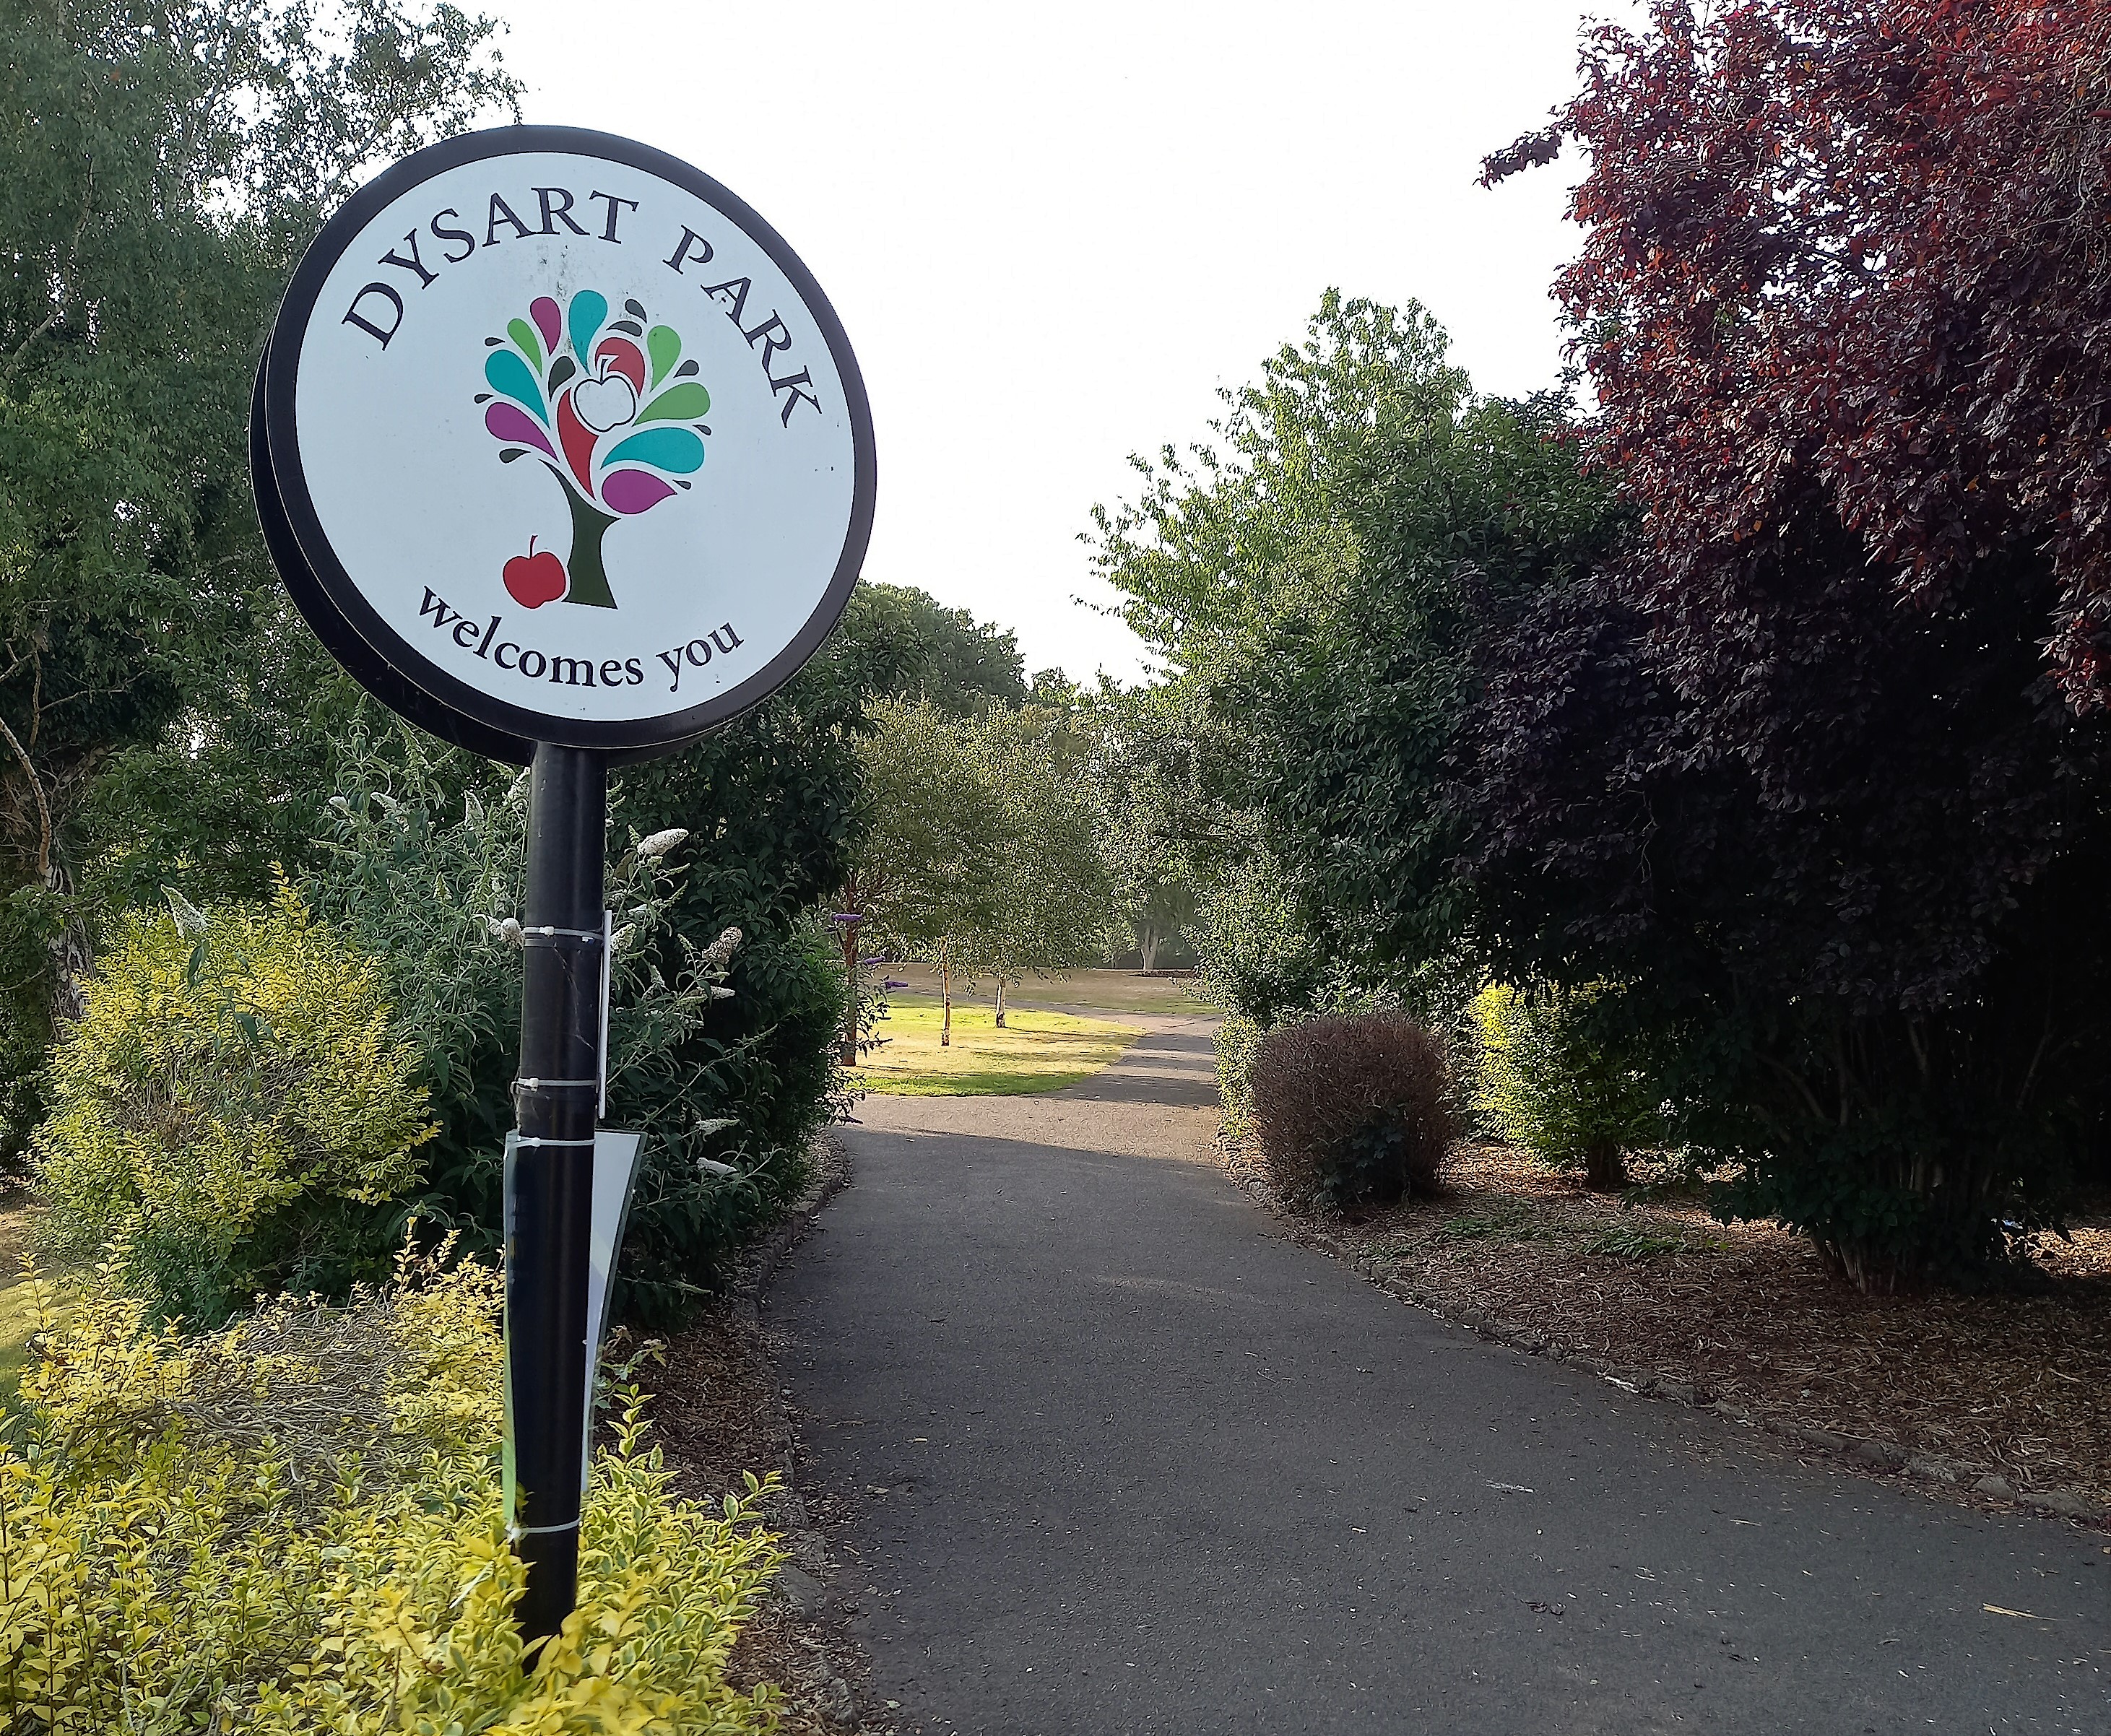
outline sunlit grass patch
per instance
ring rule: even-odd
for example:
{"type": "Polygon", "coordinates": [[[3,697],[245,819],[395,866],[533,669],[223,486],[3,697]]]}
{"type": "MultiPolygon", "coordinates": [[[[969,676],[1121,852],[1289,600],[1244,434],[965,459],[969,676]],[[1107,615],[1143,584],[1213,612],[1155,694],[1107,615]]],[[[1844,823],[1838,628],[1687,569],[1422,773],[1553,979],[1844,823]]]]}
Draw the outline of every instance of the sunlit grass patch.
{"type": "MultiPolygon", "coordinates": [[[[0,1210],[0,1416],[15,1410],[19,1383],[29,1361],[28,1344],[40,1326],[30,1280],[22,1271],[21,1252],[26,1243],[26,1212],[19,1208],[0,1210]]],[[[52,1303],[63,1312],[74,1286],[73,1282],[85,1268],[82,1262],[44,1261],[39,1263],[38,1276],[52,1285],[52,1303]]]]}
{"type": "Polygon", "coordinates": [[[885,1045],[869,1052],[851,1077],[859,1088],[890,1095],[1024,1095],[1055,1090],[1090,1077],[1112,1062],[1142,1033],[1139,1028],[1079,1016],[1016,1007],[1008,1009],[1006,1027],[996,1027],[992,1007],[974,1003],[954,1004],[951,1046],[939,1045],[942,1004],[937,997],[903,994],[891,999],[891,1017],[878,1027],[885,1045]]]}

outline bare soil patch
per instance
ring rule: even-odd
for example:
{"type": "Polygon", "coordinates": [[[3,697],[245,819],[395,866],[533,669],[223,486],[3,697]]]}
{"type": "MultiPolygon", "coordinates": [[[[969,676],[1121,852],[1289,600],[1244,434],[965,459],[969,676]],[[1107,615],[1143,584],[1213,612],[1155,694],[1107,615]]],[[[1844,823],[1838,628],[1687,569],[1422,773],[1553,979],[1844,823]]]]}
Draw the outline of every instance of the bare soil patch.
{"type": "MultiPolygon", "coordinates": [[[[1444,1193],[1348,1221],[1300,1224],[1301,1236],[1325,1247],[1395,1293],[1525,1349],[1582,1363],[1657,1397],[1717,1408],[1876,1474],[1903,1473],[1967,1499],[2022,1503],[2072,1517],[2111,1521],[2111,1219],[2098,1215],[2074,1227],[2072,1242],[2041,1235],[2032,1252],[2046,1280],[2040,1292],[1863,1297],[1830,1277],[1806,1240],[1770,1223],[1720,1224],[1697,1198],[1593,1195],[1520,1152],[1497,1145],[1465,1147],[1446,1164],[1444,1193]]],[[[1227,1164],[1248,1190],[1269,1199],[1254,1153],[1228,1145],[1227,1164]]]]}

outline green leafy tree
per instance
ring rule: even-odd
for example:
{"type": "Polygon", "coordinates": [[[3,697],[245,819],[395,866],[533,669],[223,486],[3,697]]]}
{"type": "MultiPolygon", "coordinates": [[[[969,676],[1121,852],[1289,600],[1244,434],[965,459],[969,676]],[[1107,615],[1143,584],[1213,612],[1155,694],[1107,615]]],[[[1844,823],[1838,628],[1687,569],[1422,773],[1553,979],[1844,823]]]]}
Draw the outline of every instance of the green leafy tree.
{"type": "Polygon", "coordinates": [[[1006,1025],[1006,990],[1031,975],[1060,973],[1079,968],[1103,954],[1113,893],[1099,841],[1098,813],[1084,782],[1088,748],[1061,713],[1031,707],[1016,709],[993,707],[973,725],[981,755],[1008,811],[992,921],[968,937],[966,963],[972,973],[992,977],[996,987],[995,1022],[1006,1025]]]}
{"type": "MultiPolygon", "coordinates": [[[[1230,393],[1211,444],[1138,465],[1146,485],[1135,504],[1100,516],[1099,560],[1136,629],[1181,675],[1155,705],[1199,712],[1186,737],[1223,745],[1196,763],[1281,871],[1279,890],[1210,914],[1196,923],[1202,937],[1253,936],[1264,905],[1278,931],[1286,896],[1310,939],[1296,974],[1336,999],[1354,986],[1423,998],[1416,978],[1473,932],[1473,893],[1456,865],[1464,823],[1454,796],[1460,755],[1480,685],[1480,649],[1521,601],[1589,568],[1610,536],[1614,517],[1609,486],[1583,474],[1564,410],[1550,399],[1517,405],[1475,397],[1465,375],[1446,362],[1445,334],[1421,309],[1395,310],[1328,293],[1301,342],[1269,358],[1257,383],[1230,393]]],[[[1251,1001],[1282,1013],[1285,972],[1251,951],[1254,986],[1223,981],[1234,1004],[1251,1001]]],[[[1225,977],[1236,959],[1205,963],[1225,977]]]]}
{"type": "Polygon", "coordinates": [[[896,939],[908,954],[937,966],[943,1001],[941,1045],[950,1045],[952,977],[973,960],[977,938],[997,927],[1005,888],[1006,860],[1017,847],[1014,813],[975,723],[948,716],[927,700],[881,700],[869,708],[873,732],[858,744],[865,779],[869,824],[854,864],[865,882],[887,888],[874,912],[880,931],[896,939]]]}
{"type": "Polygon", "coordinates": [[[88,857],[129,842],[122,822],[93,827],[99,781],[125,750],[159,747],[213,771],[251,691],[272,681],[270,641],[299,633],[265,560],[247,487],[244,435],[251,379],[265,332],[293,264],[325,213],[377,162],[511,106],[516,87],[496,66],[491,22],[425,0],[347,0],[315,7],[284,0],[0,0],[0,226],[13,265],[0,296],[0,947],[17,1125],[30,1111],[20,1085],[41,1052],[52,1010],[75,1013],[92,932],[73,891],[88,857]]]}
{"type": "Polygon", "coordinates": [[[1241,749],[1210,710],[1205,680],[1192,676],[1129,691],[1104,686],[1093,706],[1094,752],[1091,782],[1098,809],[1101,849],[1110,879],[1115,915],[1134,941],[1144,971],[1157,969],[1162,952],[1188,936],[1201,903],[1251,840],[1253,826],[1225,794],[1226,773],[1241,749]]]}
{"type": "Polygon", "coordinates": [[[948,715],[974,716],[993,703],[1015,706],[1026,702],[1030,692],[1013,632],[975,620],[970,611],[942,606],[920,588],[865,581],[857,586],[833,638],[854,680],[871,695],[926,700],[948,715]]]}

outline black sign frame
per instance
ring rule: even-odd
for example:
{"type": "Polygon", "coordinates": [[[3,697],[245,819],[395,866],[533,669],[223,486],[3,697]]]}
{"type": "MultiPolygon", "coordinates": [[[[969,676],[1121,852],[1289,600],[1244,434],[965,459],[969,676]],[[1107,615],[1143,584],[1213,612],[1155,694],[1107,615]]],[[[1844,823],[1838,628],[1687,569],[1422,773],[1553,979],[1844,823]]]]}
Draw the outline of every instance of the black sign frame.
{"type": "Polygon", "coordinates": [[[442,738],[512,763],[524,763],[534,741],[602,750],[611,759],[634,759],[672,751],[769,696],[812,656],[839,619],[860,573],[873,519],[877,487],[873,428],[865,383],[838,315],[811,273],[772,227],[731,191],[683,161],[628,138],[585,129],[522,125],[461,134],[404,157],[356,193],[328,220],[297,266],[274,324],[260,374],[252,443],[252,469],[267,541],[280,533],[272,551],[297,605],[338,659],[384,704],[442,738]],[[338,561],[312,504],[294,424],[294,369],[316,301],[330,272],[376,214],[427,180],[462,165],[508,156],[547,152],[591,156],[635,168],[681,188],[722,213],[787,276],[815,322],[841,378],[855,461],[850,520],[839,560],[820,601],[792,641],[756,673],[689,709],[647,719],[584,719],[534,711],[483,692],[439,668],[382,619],[338,561]]]}

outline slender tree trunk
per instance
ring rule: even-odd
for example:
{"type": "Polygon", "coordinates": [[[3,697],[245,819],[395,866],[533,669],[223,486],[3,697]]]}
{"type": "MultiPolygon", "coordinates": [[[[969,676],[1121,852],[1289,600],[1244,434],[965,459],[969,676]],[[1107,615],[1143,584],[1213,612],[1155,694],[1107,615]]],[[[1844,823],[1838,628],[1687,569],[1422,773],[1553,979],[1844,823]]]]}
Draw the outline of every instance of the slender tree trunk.
{"type": "Polygon", "coordinates": [[[841,924],[847,983],[847,1003],[844,1028],[840,1050],[840,1062],[844,1067],[855,1067],[858,1061],[859,1009],[860,973],[859,962],[861,944],[857,924],[841,924]]]}
{"type": "Polygon", "coordinates": [[[996,988],[995,1023],[997,1027],[1003,1028],[1006,1025],[1005,992],[1006,978],[1001,972],[998,976],[996,988]]]}
{"type": "Polygon", "coordinates": [[[1586,1154],[1586,1171],[1587,1187],[1596,1191],[1616,1191],[1627,1186],[1628,1179],[1621,1149],[1612,1141],[1598,1141],[1589,1146],[1586,1154]]]}
{"type": "Polygon", "coordinates": [[[940,954],[940,961],[943,1010],[942,1023],[941,1046],[949,1046],[951,1007],[950,987],[950,968],[947,954],[942,949],[940,954]]]}
{"type": "Polygon", "coordinates": [[[1160,945],[1160,936],[1155,927],[1147,927],[1138,930],[1137,936],[1142,970],[1146,974],[1154,970],[1160,945]]]}
{"type": "MultiPolygon", "coordinates": [[[[78,916],[70,918],[61,933],[47,944],[52,969],[51,1009],[55,1026],[61,1026],[79,1019],[85,1013],[84,985],[93,969],[93,956],[89,931],[78,916]]],[[[73,892],[72,875],[54,859],[44,873],[47,890],[64,898],[73,892]]]]}

